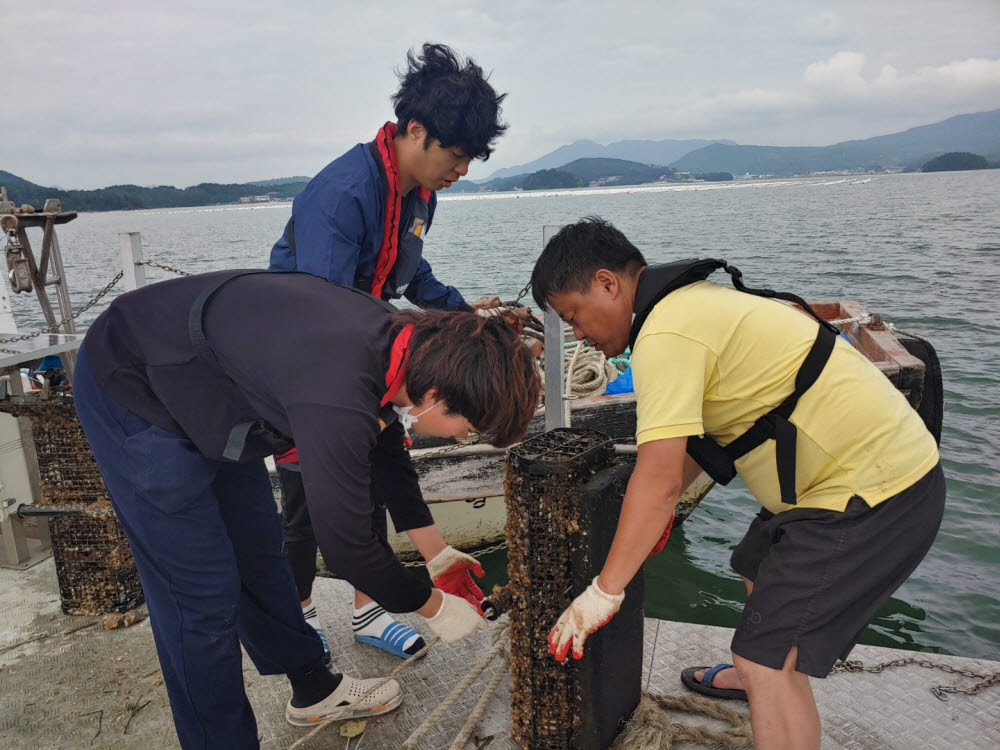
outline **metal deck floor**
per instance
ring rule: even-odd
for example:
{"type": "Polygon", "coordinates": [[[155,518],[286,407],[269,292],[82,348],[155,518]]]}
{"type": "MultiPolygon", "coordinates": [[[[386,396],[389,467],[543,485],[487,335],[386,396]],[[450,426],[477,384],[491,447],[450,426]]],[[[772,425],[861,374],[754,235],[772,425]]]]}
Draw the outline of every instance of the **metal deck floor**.
{"type": "MultiPolygon", "coordinates": [[[[98,625],[69,632],[96,619],[61,614],[54,568],[50,559],[26,571],[0,569],[0,748],[23,750],[58,748],[178,748],[147,619],[126,629],[107,631],[98,625]]],[[[928,689],[939,684],[969,685],[973,679],[912,665],[876,674],[839,674],[813,682],[824,726],[823,750],[906,750],[942,747],[951,750],[986,750],[1000,747],[1000,685],[973,696],[957,695],[941,702],[928,689]]],[[[397,747],[478,660],[490,641],[488,631],[472,641],[439,645],[398,677],[405,694],[403,705],[390,715],[370,723],[362,741],[352,740],[351,749],[378,750],[397,747]]],[[[682,692],[678,675],[684,667],[724,660],[732,633],[729,629],[648,619],[646,623],[644,685],[658,693],[682,692]]],[[[397,659],[355,642],[350,631],[349,588],[342,582],[318,578],[314,595],[339,669],[361,676],[385,675],[400,663],[397,659]]],[[[246,659],[244,668],[247,691],[257,717],[262,748],[286,748],[310,731],[286,724],[283,711],[290,692],[284,676],[262,677],[246,659]]],[[[517,750],[507,733],[509,725],[508,679],[495,694],[475,734],[481,738],[494,736],[488,750],[517,750]]],[[[488,670],[472,692],[420,746],[432,749],[448,748],[492,672],[488,670]]],[[[929,661],[984,673],[1000,672],[1000,662],[924,654],[929,661]]],[[[859,646],[851,657],[873,663],[914,654],[893,649],[859,646]]],[[[344,749],[346,741],[331,726],[305,747],[344,749]]],[[[676,716],[680,722],[699,723],[703,717],[676,716]]],[[[695,747],[687,743],[674,745],[679,750],[695,747]]],[[[405,617],[414,626],[421,618],[405,617]]]]}

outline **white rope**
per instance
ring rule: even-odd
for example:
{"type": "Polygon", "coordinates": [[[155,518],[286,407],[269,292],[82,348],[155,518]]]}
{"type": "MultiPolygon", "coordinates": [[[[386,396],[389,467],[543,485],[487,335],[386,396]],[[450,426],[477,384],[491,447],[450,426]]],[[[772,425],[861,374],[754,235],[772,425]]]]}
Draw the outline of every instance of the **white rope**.
{"type": "Polygon", "coordinates": [[[565,395],[569,398],[578,398],[603,394],[608,384],[616,380],[620,373],[613,363],[611,363],[603,353],[586,345],[584,341],[580,341],[569,355],[565,368],[565,395]]]}
{"type": "MultiPolygon", "coordinates": [[[[506,642],[502,637],[506,632],[506,625],[501,625],[498,633],[494,633],[494,645],[487,653],[483,660],[467,674],[464,678],[425,720],[400,746],[400,750],[413,750],[420,746],[420,742],[427,733],[442,719],[449,708],[470,688],[472,684],[493,660],[502,653],[506,646],[506,642]]],[[[481,700],[483,710],[486,702],[481,700]]],[[[479,718],[474,712],[472,716],[479,718]]]]}
{"type": "Polygon", "coordinates": [[[475,729],[475,725],[486,711],[487,705],[496,691],[509,668],[509,659],[505,652],[503,661],[488,684],[463,727],[448,750],[462,750],[475,729]]]}
{"type": "Polygon", "coordinates": [[[842,327],[851,324],[856,323],[863,326],[871,322],[872,317],[869,313],[865,315],[857,316],[850,318],[846,318],[829,321],[830,324],[837,327],[842,327]]]}

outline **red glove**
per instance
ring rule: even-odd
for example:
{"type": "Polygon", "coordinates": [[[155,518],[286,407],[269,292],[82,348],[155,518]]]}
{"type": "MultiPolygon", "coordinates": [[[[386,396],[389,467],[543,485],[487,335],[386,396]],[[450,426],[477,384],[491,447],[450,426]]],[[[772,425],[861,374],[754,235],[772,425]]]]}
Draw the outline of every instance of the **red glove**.
{"type": "Polygon", "coordinates": [[[485,595],[473,579],[473,574],[478,578],[484,577],[485,573],[478,561],[473,557],[448,546],[428,562],[426,567],[435,587],[447,593],[463,598],[477,608],[480,615],[482,614],[481,603],[485,595]]]}
{"type": "Polygon", "coordinates": [[[668,539],[674,523],[675,517],[673,514],[668,522],[662,535],[647,557],[647,559],[653,555],[659,553],[663,550],[668,539]]]}

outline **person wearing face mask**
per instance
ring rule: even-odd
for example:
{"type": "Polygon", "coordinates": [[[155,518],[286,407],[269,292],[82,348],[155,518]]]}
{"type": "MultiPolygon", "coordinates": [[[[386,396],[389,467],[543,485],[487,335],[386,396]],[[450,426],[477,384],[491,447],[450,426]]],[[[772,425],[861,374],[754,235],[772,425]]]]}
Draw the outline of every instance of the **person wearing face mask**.
{"type": "MultiPolygon", "coordinates": [[[[447,45],[424,43],[418,56],[409,52],[398,90],[392,97],[396,120],[382,125],[371,142],[358,144],[324,168],[294,201],[291,217],[271,253],[270,270],[301,271],[365,291],[388,302],[403,296],[421,308],[453,310],[472,310],[458,290],[437,280],[422,253],[423,243],[435,215],[437,191],[464,177],[472,160],[489,158],[495,141],[507,128],[499,119],[505,94],[496,94],[480,67],[471,60],[462,61],[447,45]]],[[[373,462],[379,467],[373,478],[376,501],[374,523],[382,537],[387,535],[386,508],[397,531],[406,531],[428,564],[428,573],[447,590],[478,602],[483,595],[469,573],[483,574],[475,559],[448,547],[434,525],[427,525],[421,496],[404,493],[415,475],[404,447],[404,430],[394,426],[379,438],[373,462]]],[[[296,452],[275,456],[282,493],[283,533],[306,621],[326,640],[312,597],[317,549],[296,452]]],[[[356,639],[405,659],[425,645],[419,631],[395,621],[367,591],[355,592],[352,625],[356,639]]]]}
{"type": "MultiPolygon", "coordinates": [[[[292,725],[310,725],[353,703],[342,719],[391,712],[403,700],[399,685],[392,680],[358,701],[376,683],[326,669],[322,641],[304,619],[292,574],[285,560],[281,532],[264,458],[295,443],[316,539],[326,560],[355,587],[370,593],[390,612],[417,612],[445,642],[473,635],[487,626],[473,604],[407,572],[372,522],[379,438],[407,421],[418,434],[461,438],[473,430],[499,447],[520,439],[532,418],[541,386],[531,356],[505,322],[465,312],[398,310],[371,295],[306,274],[227,270],[167,281],[119,296],[91,326],[80,351],[73,384],[78,415],[132,549],[149,608],[151,625],[180,743],[183,748],[258,748],[257,726],[243,687],[241,643],[261,674],[287,674],[292,690],[285,717],[292,725]],[[296,358],[319,377],[304,381],[287,378],[287,362],[296,358]]],[[[399,475],[396,489],[414,524],[411,534],[432,524],[413,475],[399,475]]]]}

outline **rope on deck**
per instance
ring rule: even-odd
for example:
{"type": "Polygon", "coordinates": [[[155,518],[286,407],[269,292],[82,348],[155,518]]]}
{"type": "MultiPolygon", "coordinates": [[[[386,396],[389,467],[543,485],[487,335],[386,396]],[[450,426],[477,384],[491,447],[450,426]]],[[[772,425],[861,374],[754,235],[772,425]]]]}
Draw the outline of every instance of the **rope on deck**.
{"type": "Polygon", "coordinates": [[[504,623],[497,627],[493,635],[494,644],[480,663],[469,671],[466,676],[410,736],[400,746],[399,750],[412,750],[418,747],[420,742],[438,723],[453,704],[470,688],[472,684],[497,656],[502,654],[504,662],[492,679],[451,746],[451,750],[459,750],[471,734],[476,723],[481,717],[489,700],[507,669],[509,657],[506,653],[508,624],[504,623]]]}
{"type": "Polygon", "coordinates": [[[732,748],[742,748],[753,744],[748,715],[724,706],[718,701],[692,695],[662,695],[644,692],[639,704],[623,730],[611,746],[611,750],[670,750],[675,742],[690,742],[707,746],[722,746],[732,748]],[[700,725],[693,726],[674,722],[667,710],[675,710],[701,714],[729,723],[731,728],[719,731],[700,725]]]}

